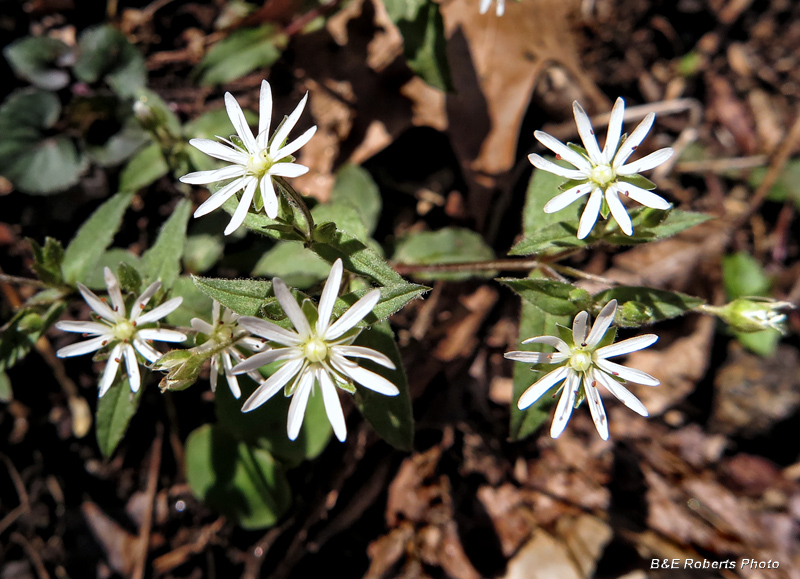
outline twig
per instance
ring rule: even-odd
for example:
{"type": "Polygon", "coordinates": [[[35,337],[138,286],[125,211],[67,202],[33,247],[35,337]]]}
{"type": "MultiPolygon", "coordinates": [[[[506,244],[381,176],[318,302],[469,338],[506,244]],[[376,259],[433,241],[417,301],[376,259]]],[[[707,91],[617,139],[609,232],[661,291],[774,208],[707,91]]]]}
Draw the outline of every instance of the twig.
{"type": "Polygon", "coordinates": [[[10,540],[22,546],[27,555],[33,563],[39,579],[50,579],[50,576],[38,552],[23,535],[17,532],[13,532],[10,536],[10,540]]]}
{"type": "Polygon", "coordinates": [[[4,273],[0,273],[0,282],[17,284],[20,285],[27,285],[36,287],[41,288],[48,288],[49,286],[41,281],[36,279],[10,275],[4,273]]]}
{"type": "Polygon", "coordinates": [[[302,31],[305,27],[316,19],[334,10],[341,2],[341,0],[332,0],[328,2],[320,5],[299,17],[294,20],[284,28],[283,33],[290,37],[302,31]]]}
{"type": "Polygon", "coordinates": [[[724,173],[730,171],[744,170],[756,168],[765,165],[768,161],[768,155],[755,155],[751,156],[722,159],[716,159],[697,161],[686,161],[680,162],[675,165],[674,170],[679,173],[724,173]]]}
{"type": "Polygon", "coordinates": [[[536,259],[498,259],[485,261],[418,265],[410,264],[393,264],[393,268],[401,275],[409,275],[425,273],[468,272],[493,271],[493,270],[506,271],[524,271],[533,270],[545,264],[541,261],[536,259]]]}
{"type": "Polygon", "coordinates": [[[163,438],[163,425],[157,422],[156,429],[156,436],[152,445],[150,465],[149,464],[146,494],[148,508],[144,512],[140,529],[138,542],[139,550],[138,556],[134,570],[131,576],[134,579],[142,579],[144,576],[147,557],[149,549],[149,542],[159,470],[160,470],[161,453],[163,438]]]}

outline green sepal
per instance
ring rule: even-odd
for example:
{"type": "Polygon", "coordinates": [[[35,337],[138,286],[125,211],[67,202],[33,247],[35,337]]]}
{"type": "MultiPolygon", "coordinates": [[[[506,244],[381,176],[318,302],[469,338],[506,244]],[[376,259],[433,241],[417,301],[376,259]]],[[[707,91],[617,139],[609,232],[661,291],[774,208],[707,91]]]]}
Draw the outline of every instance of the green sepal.
{"type": "Polygon", "coordinates": [[[120,262],[117,271],[117,278],[122,289],[137,295],[141,293],[142,281],[141,275],[136,268],[125,262],[120,262]]]}
{"type": "Polygon", "coordinates": [[[653,190],[657,188],[656,184],[645,177],[638,174],[635,174],[630,176],[618,176],[618,181],[626,182],[643,189],[648,190],[653,190]]]}

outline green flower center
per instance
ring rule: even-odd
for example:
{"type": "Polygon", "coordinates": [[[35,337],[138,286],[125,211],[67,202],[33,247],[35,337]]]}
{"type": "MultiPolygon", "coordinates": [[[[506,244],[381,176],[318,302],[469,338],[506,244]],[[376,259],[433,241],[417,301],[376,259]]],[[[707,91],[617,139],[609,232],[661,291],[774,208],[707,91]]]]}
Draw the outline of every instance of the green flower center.
{"type": "Polygon", "coordinates": [[[274,162],[268,154],[267,150],[264,149],[249,158],[247,165],[248,173],[260,178],[273,166],[274,162]]]}
{"type": "Polygon", "coordinates": [[[328,357],[329,349],[328,345],[322,340],[318,338],[314,338],[305,343],[304,347],[304,355],[307,360],[313,363],[323,362],[328,357]]]}
{"type": "Polygon", "coordinates": [[[133,337],[136,331],[134,324],[127,320],[122,320],[114,325],[113,334],[116,339],[120,341],[130,341],[133,337]]]}
{"type": "Polygon", "coordinates": [[[592,366],[593,359],[590,353],[583,351],[576,351],[571,354],[569,362],[570,366],[577,372],[584,372],[592,366]]]}
{"type": "Polygon", "coordinates": [[[593,167],[591,173],[591,180],[595,183],[602,187],[605,187],[616,179],[616,175],[612,167],[607,165],[598,165],[593,167]]]}

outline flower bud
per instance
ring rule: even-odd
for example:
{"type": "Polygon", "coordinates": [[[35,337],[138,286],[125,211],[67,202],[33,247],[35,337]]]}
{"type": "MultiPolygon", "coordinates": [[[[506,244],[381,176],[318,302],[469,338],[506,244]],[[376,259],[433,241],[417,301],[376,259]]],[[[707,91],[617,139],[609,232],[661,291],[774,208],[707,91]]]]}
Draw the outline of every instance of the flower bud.
{"type": "Polygon", "coordinates": [[[717,315],[731,326],[736,331],[747,333],[756,332],[771,328],[777,330],[784,334],[786,330],[785,325],[786,315],[785,310],[794,309],[795,305],[789,302],[777,301],[767,298],[739,298],[720,308],[706,308],[717,315]]]}

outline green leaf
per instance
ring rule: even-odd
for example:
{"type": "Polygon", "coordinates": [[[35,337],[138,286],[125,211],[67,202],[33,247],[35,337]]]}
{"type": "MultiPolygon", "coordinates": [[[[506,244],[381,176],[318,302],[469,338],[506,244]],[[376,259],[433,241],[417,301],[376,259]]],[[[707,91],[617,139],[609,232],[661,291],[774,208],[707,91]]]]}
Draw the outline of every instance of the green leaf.
{"type": "Polygon", "coordinates": [[[199,290],[196,286],[192,278],[188,276],[181,276],[175,280],[172,287],[171,294],[172,297],[182,297],[183,301],[181,307],[169,314],[166,319],[169,324],[181,327],[189,327],[192,318],[196,317],[205,320],[209,320],[211,316],[212,303],[211,299],[199,290]]]}
{"type": "MultiPolygon", "coordinates": [[[[555,213],[544,213],[543,209],[547,202],[560,193],[559,187],[564,180],[564,178],[539,169],[534,169],[531,176],[526,193],[526,201],[523,211],[523,236],[532,237],[541,229],[565,220],[565,215],[575,209],[568,209],[555,213]]],[[[567,163],[549,156],[547,159],[561,166],[574,168],[567,163]]],[[[576,222],[577,224],[577,213],[575,213],[576,222]]]]}
{"type": "Polygon", "coordinates": [[[498,281],[513,290],[525,300],[545,312],[557,316],[568,316],[571,322],[572,317],[591,303],[591,298],[588,292],[568,284],[551,280],[527,278],[523,279],[511,278],[499,278],[498,281]]]}
{"type": "Polygon", "coordinates": [[[348,203],[329,203],[316,205],[311,212],[313,218],[316,224],[321,225],[327,222],[335,224],[337,228],[348,233],[363,243],[368,243],[369,234],[365,226],[359,213],[356,208],[348,203]]]}
{"type": "Polygon", "coordinates": [[[649,191],[657,188],[657,185],[642,175],[635,174],[628,176],[619,176],[618,180],[625,183],[628,183],[641,188],[649,191]]]}
{"type": "Polygon", "coordinates": [[[56,91],[66,86],[69,81],[69,74],[65,71],[58,68],[59,65],[66,64],[71,55],[69,47],[60,40],[46,36],[33,37],[27,36],[14,42],[4,48],[3,53],[17,76],[42,89],[56,91]]]}
{"type": "Polygon", "coordinates": [[[234,32],[229,36],[216,44],[205,56],[195,71],[199,76],[201,84],[205,85],[224,84],[242,77],[255,70],[269,67],[279,59],[288,39],[277,27],[271,24],[267,24],[257,28],[241,29],[234,32]]]}
{"type": "Polygon", "coordinates": [[[99,447],[104,457],[110,457],[123,437],[131,420],[138,408],[144,388],[144,383],[136,394],[130,391],[129,381],[124,369],[120,369],[114,382],[105,395],[98,399],[96,415],[96,434],[99,447]]]}
{"type": "Polygon", "coordinates": [[[245,529],[252,530],[273,526],[291,505],[291,490],[282,468],[267,451],[237,440],[222,429],[213,425],[204,425],[192,432],[186,442],[186,476],[193,493],[209,507],[218,511],[245,529]]]}
{"type": "Polygon", "coordinates": [[[61,267],[64,256],[64,251],[60,242],[54,238],[46,237],[44,247],[42,247],[32,239],[28,240],[33,251],[34,257],[34,262],[32,266],[40,280],[49,285],[54,286],[60,286],[63,282],[63,278],[61,267]]]}
{"type": "Polygon", "coordinates": [[[650,324],[680,316],[705,303],[702,299],[682,293],[643,287],[637,287],[621,286],[600,292],[594,296],[595,302],[595,308],[598,312],[610,299],[617,299],[619,307],[616,318],[616,324],[621,327],[638,327],[645,324],[650,324]]]}
{"type": "Polygon", "coordinates": [[[559,222],[544,227],[538,230],[531,236],[523,238],[511,248],[508,255],[517,256],[524,256],[538,254],[543,254],[570,248],[581,248],[597,241],[597,237],[590,235],[583,239],[577,239],[577,228],[574,224],[566,222],[559,222]]]}
{"type": "Polygon", "coordinates": [[[430,0],[390,0],[385,3],[390,17],[397,26],[403,38],[405,58],[410,69],[432,86],[446,92],[452,90],[452,83],[446,51],[446,40],[443,21],[438,4],[430,0]]]}
{"type": "Polygon", "coordinates": [[[168,173],[169,168],[159,145],[153,142],[141,150],[132,157],[120,174],[119,191],[135,192],[151,184],[168,173]]]}
{"type": "Polygon", "coordinates": [[[113,272],[117,272],[119,268],[123,263],[137,270],[141,269],[141,264],[139,258],[128,250],[120,248],[112,248],[102,254],[90,273],[85,276],[83,283],[92,290],[99,290],[106,291],[106,286],[104,276],[104,268],[109,267],[113,272]]]}
{"type": "Polygon", "coordinates": [[[110,25],[100,25],[86,29],[82,34],[78,43],[80,54],[74,66],[74,72],[79,79],[88,83],[96,83],[103,79],[118,95],[125,97],[133,97],[146,85],[147,73],[144,60],[140,53],[128,40],[124,34],[110,25]]]}
{"type": "MultiPolygon", "coordinates": [[[[380,287],[380,299],[370,314],[365,317],[363,323],[367,325],[386,319],[401,309],[409,302],[421,296],[431,288],[415,284],[404,283],[380,287]]],[[[339,297],[334,308],[334,314],[338,316],[351,306],[373,288],[354,291],[339,297]]]]}
{"type": "MultiPolygon", "coordinates": [[[[220,426],[237,439],[265,449],[287,466],[295,466],[306,460],[312,459],[319,455],[327,445],[332,435],[332,431],[325,412],[321,394],[318,387],[310,397],[298,438],[293,441],[289,440],[287,432],[287,423],[288,411],[291,398],[278,394],[251,412],[245,413],[241,411],[242,404],[255,390],[257,386],[247,375],[240,375],[238,379],[243,396],[238,400],[233,397],[223,377],[220,376],[215,399],[217,418],[220,426]]],[[[269,366],[262,372],[267,378],[282,364],[277,363],[269,366]]]]}
{"type": "Polygon", "coordinates": [[[327,278],[331,266],[312,251],[304,248],[302,244],[297,242],[281,242],[262,255],[252,271],[252,276],[279,277],[291,287],[306,289],[327,278]]]}
{"type": "MultiPolygon", "coordinates": [[[[434,232],[421,232],[410,234],[398,241],[393,260],[401,264],[422,265],[494,260],[494,253],[479,234],[467,229],[455,227],[447,227],[434,232]]],[[[493,277],[497,272],[488,271],[477,274],[473,272],[456,273],[426,272],[414,275],[423,279],[463,280],[472,277],[493,277]]]]}
{"type": "Polygon", "coordinates": [[[86,153],[92,162],[102,167],[112,167],[122,163],[136,154],[140,150],[151,142],[150,136],[143,129],[135,117],[131,115],[124,120],[122,129],[107,139],[104,143],[97,145],[86,144],[86,153]]]}
{"type": "Polygon", "coordinates": [[[337,171],[335,183],[330,195],[330,201],[334,204],[348,203],[357,211],[369,235],[373,234],[377,225],[382,206],[382,201],[379,189],[369,172],[361,167],[349,164],[345,164],[337,171]]]}
{"type": "MultiPolygon", "coordinates": [[[[773,186],[769,191],[767,199],[780,202],[787,201],[792,201],[798,209],[800,206],[800,158],[788,161],[773,186]]],[[[754,189],[758,187],[765,178],[767,171],[767,167],[759,167],[751,171],[749,175],[748,182],[754,189]]]]}
{"type": "Polygon", "coordinates": [[[734,334],[740,343],[749,350],[763,357],[771,357],[776,353],[778,344],[782,336],[778,330],[770,328],[762,331],[750,333],[734,332],[734,334]]]}
{"type": "Polygon", "coordinates": [[[186,241],[186,230],[192,207],[191,201],[187,199],[182,199],[175,208],[173,212],[162,228],[154,244],[142,256],[145,282],[149,284],[159,279],[162,283],[162,291],[168,291],[181,271],[181,261],[186,241]]]}
{"type": "Polygon", "coordinates": [[[0,370],[0,403],[6,403],[10,402],[13,398],[13,394],[12,385],[10,379],[5,371],[0,370]]]}
{"type": "Polygon", "coordinates": [[[338,229],[330,235],[326,235],[324,241],[316,241],[312,243],[311,249],[331,264],[341,257],[345,269],[356,274],[371,278],[380,285],[393,285],[407,283],[398,273],[394,271],[388,263],[373,250],[350,234],[338,229]]]}
{"type": "Polygon", "coordinates": [[[216,300],[224,306],[241,315],[250,316],[258,316],[262,314],[264,307],[276,301],[272,292],[272,283],[268,281],[241,279],[236,280],[208,278],[192,276],[193,281],[199,290],[209,297],[216,300]]]}
{"type": "Polygon", "coordinates": [[[62,268],[65,280],[69,283],[73,284],[78,281],[82,281],[92,269],[110,244],[119,228],[123,216],[133,197],[133,192],[119,192],[101,205],[84,223],[66,249],[62,268]]]}
{"type": "Polygon", "coordinates": [[[763,269],[756,259],[746,252],[739,252],[724,257],[722,261],[723,284],[729,301],[740,297],[759,296],[768,296],[771,284],[763,269]]]}
{"type": "MultiPolygon", "coordinates": [[[[293,241],[301,241],[302,237],[295,231],[293,225],[280,217],[275,220],[269,219],[263,211],[255,212],[251,206],[245,218],[243,225],[247,228],[259,234],[275,239],[293,241]]],[[[224,203],[222,207],[228,214],[233,215],[239,202],[238,196],[233,196],[224,203]]]]}
{"type": "Polygon", "coordinates": [[[407,379],[394,335],[388,322],[384,321],[364,331],[359,335],[354,344],[374,349],[386,355],[394,362],[396,369],[392,370],[366,360],[359,360],[360,365],[384,377],[397,386],[400,391],[398,396],[386,396],[357,385],[355,401],[362,414],[383,439],[397,449],[409,452],[413,450],[414,432],[414,423],[409,389],[407,379]]]}
{"type": "Polygon", "coordinates": [[[66,308],[66,302],[62,299],[49,304],[47,310],[37,307],[28,307],[19,309],[5,325],[0,333],[0,371],[9,369],[25,357],[36,342],[60,316],[66,308]]]}
{"type": "Polygon", "coordinates": [[[184,268],[189,272],[194,273],[203,273],[213,267],[222,257],[224,253],[224,243],[219,235],[204,233],[199,233],[187,236],[186,244],[183,257],[184,268]]]}

